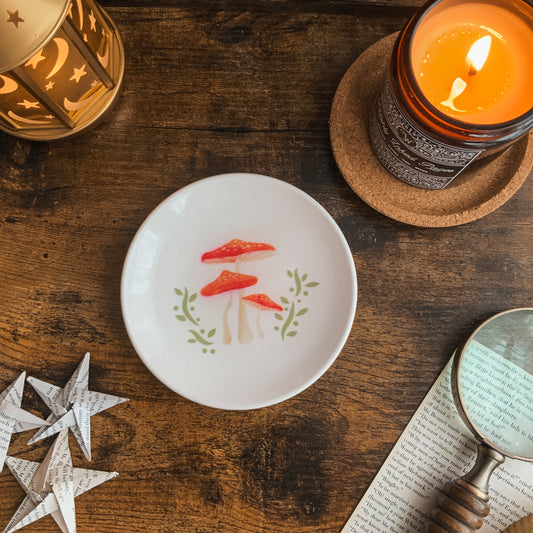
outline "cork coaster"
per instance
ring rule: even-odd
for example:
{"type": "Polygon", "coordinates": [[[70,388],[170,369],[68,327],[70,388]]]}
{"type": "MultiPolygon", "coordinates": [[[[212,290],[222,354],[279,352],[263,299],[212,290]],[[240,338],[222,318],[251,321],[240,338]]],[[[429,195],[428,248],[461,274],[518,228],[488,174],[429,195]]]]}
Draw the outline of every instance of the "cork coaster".
{"type": "Polygon", "coordinates": [[[371,207],[390,218],[412,225],[427,227],[440,227],[455,226],[476,220],[492,212],[509,200],[525,181],[533,165],[533,130],[496,157],[488,157],[480,161],[475,161],[445,189],[439,190],[422,189],[407,184],[396,178],[383,168],[373,153],[366,130],[367,116],[379,86],[381,76],[388,62],[398,33],[383,38],[362,53],[345,74],[335,94],[330,117],[330,135],[333,152],[338,166],[346,181],[356,194],[371,207]]]}
{"type": "Polygon", "coordinates": [[[529,515],[508,527],[501,533],[533,533],[533,515],[529,515]]]}

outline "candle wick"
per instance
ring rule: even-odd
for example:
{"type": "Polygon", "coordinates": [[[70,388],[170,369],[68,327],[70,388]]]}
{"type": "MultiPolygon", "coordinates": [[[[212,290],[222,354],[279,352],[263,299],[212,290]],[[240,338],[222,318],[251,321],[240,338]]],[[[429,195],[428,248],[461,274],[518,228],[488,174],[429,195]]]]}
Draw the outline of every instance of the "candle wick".
{"type": "Polygon", "coordinates": [[[463,79],[458,77],[454,81],[452,85],[449,97],[444,101],[440,104],[451,109],[458,112],[462,112],[462,110],[456,108],[454,104],[454,100],[463,93],[467,86],[467,83],[463,79]]]}
{"type": "Polygon", "coordinates": [[[478,70],[472,65],[474,64],[470,64],[469,70],[468,72],[468,76],[472,76],[477,74],[478,72],[478,70]]]}

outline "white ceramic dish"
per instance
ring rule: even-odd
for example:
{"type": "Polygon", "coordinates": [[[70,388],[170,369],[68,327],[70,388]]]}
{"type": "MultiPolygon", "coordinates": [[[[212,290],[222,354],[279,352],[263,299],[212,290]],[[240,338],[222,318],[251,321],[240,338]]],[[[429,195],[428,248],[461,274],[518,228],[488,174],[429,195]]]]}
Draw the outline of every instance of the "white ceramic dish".
{"type": "Polygon", "coordinates": [[[357,284],[353,258],[344,236],[330,215],[306,193],[280,180],[263,176],[242,173],[216,176],[198,181],[176,192],[164,201],[151,213],[135,235],[125,260],[121,285],[121,302],[124,321],[133,346],[149,370],[161,381],[177,393],[195,402],[222,409],[251,409],[271,405],[289,398],[308,387],[326,371],[340,352],[350,332],[356,308],[357,284]],[[262,305],[267,295],[271,309],[262,305]]]}

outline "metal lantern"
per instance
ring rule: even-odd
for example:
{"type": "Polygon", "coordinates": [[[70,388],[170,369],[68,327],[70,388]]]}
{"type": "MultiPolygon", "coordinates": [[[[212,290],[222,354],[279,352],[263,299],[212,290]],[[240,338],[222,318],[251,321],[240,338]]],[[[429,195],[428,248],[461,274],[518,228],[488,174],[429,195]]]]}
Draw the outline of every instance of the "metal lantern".
{"type": "Polygon", "coordinates": [[[13,135],[33,140],[48,140],[62,138],[77,132],[96,122],[109,108],[118,94],[124,71],[124,52],[122,43],[116,27],[103,9],[93,0],[0,0],[0,129],[13,135]]]}

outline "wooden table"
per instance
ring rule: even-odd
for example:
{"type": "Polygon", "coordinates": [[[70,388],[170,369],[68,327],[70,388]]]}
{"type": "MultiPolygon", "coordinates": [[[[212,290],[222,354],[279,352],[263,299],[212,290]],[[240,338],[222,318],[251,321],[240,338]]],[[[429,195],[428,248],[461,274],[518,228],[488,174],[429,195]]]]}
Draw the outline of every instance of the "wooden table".
{"type": "MultiPolygon", "coordinates": [[[[131,401],[92,418],[93,460],[89,464],[71,438],[74,465],[120,472],[120,476],[75,500],[79,533],[192,532],[339,532],[432,383],[458,344],[480,321],[503,309],[532,305],[532,218],[533,181],[530,177],[514,197],[498,210],[476,222],[443,230],[409,226],[384,217],[362,202],[345,183],[333,159],[327,122],[334,93],[344,73],[361,52],[377,40],[401,28],[421,0],[356,1],[296,0],[229,1],[107,0],[102,2],[120,29],[127,55],[125,85],[117,106],[95,130],[59,142],[33,143],[0,134],[0,392],[23,371],[61,386],[66,382],[86,351],[91,351],[91,389],[128,397],[131,401]],[[138,227],[155,206],[174,191],[201,178],[234,170],[270,175],[297,186],[319,201],[338,222],[353,252],[359,283],[357,313],[350,336],[336,362],[315,384],[292,399],[271,407],[247,412],[220,411],[192,403],[164,387],[146,369],[131,346],[121,316],[119,288],[123,258],[138,227]]],[[[23,498],[23,492],[6,467],[0,477],[0,522],[4,528],[23,498]]],[[[30,432],[13,436],[10,455],[42,461],[52,439],[27,447],[30,432]]],[[[22,406],[41,417],[49,413],[28,385],[22,406]]],[[[49,515],[24,530],[44,533],[60,531],[49,515]]]]}

